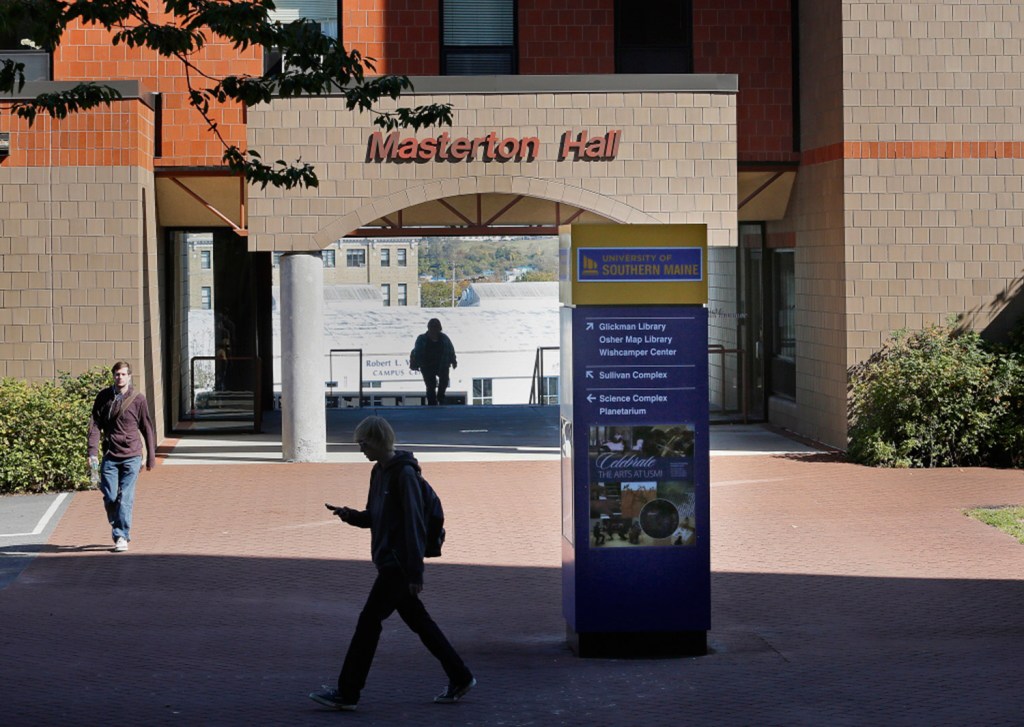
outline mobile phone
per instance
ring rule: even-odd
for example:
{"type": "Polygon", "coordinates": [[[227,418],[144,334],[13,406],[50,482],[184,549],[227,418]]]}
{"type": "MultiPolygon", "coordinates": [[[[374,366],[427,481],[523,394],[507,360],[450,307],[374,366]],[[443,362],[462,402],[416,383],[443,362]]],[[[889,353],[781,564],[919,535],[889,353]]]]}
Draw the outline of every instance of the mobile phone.
{"type": "Polygon", "coordinates": [[[336,512],[343,509],[342,507],[336,506],[333,505],[328,503],[324,503],[326,508],[328,509],[336,512]]]}

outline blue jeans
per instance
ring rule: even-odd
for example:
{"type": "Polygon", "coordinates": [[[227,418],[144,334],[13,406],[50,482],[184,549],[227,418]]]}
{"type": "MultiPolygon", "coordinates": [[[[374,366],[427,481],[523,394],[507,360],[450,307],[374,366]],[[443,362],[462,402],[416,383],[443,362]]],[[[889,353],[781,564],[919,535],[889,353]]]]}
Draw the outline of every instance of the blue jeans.
{"type": "Polygon", "coordinates": [[[344,700],[350,703],[356,703],[364,686],[381,634],[383,621],[396,611],[409,628],[416,633],[432,655],[439,660],[450,682],[459,686],[473,679],[469,670],[428,613],[418,596],[411,594],[405,577],[398,570],[381,570],[378,574],[360,616],[338,679],[338,690],[344,700]]]}
{"type": "Polygon", "coordinates": [[[122,537],[129,541],[135,490],[135,483],[142,465],[142,456],[137,456],[122,460],[104,456],[100,468],[100,478],[99,487],[103,495],[103,500],[108,521],[112,527],[112,538],[115,542],[122,537]]]}

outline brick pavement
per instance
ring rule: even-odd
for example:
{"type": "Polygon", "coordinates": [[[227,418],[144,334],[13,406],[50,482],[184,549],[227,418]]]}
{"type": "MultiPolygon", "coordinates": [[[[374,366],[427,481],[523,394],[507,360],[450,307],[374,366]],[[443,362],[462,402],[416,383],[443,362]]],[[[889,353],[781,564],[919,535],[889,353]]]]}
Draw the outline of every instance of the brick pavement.
{"type": "Polygon", "coordinates": [[[433,705],[430,700],[445,684],[442,672],[396,617],[389,620],[358,712],[325,712],[305,697],[312,687],[332,682],[372,577],[366,533],[331,520],[322,502],[362,504],[368,464],[281,464],[162,466],[140,479],[132,551],[112,555],[97,492],[77,493],[45,550],[0,596],[0,725],[318,725],[345,721],[365,725],[1020,725],[1024,696],[1019,686],[1024,644],[1024,545],[961,514],[969,506],[1024,502],[1024,473],[978,469],[926,471],[872,470],[842,463],[827,455],[715,457],[712,462],[712,654],[697,658],[661,660],[578,660],[566,649],[560,612],[558,462],[430,463],[425,472],[445,499],[450,536],[444,557],[428,564],[425,601],[480,680],[480,686],[456,706],[433,705]]]}

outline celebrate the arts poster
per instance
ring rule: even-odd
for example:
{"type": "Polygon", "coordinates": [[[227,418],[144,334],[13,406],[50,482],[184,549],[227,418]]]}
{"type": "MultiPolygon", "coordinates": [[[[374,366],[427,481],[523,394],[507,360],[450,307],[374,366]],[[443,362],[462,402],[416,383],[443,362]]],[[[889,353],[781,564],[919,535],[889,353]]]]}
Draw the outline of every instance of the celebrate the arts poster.
{"type": "Polygon", "coordinates": [[[694,451],[695,429],[689,424],[631,426],[591,425],[589,434],[590,496],[590,544],[592,548],[671,546],[693,546],[696,542],[698,527],[695,511],[694,451]]]}

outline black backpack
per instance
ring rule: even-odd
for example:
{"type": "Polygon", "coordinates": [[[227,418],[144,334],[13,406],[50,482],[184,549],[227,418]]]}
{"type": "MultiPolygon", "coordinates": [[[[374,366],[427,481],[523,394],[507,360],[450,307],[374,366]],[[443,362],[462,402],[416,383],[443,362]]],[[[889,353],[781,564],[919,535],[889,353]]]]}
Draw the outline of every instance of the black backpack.
{"type": "Polygon", "coordinates": [[[424,517],[426,524],[426,538],[425,557],[437,557],[441,556],[446,534],[444,526],[445,517],[441,500],[435,491],[421,473],[416,468],[416,473],[422,488],[422,495],[424,506],[424,517]]]}

